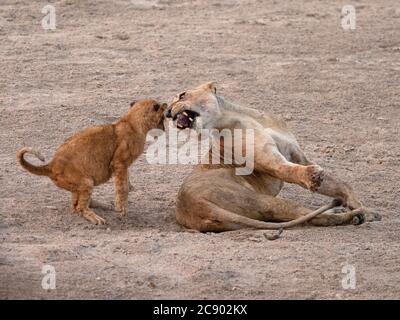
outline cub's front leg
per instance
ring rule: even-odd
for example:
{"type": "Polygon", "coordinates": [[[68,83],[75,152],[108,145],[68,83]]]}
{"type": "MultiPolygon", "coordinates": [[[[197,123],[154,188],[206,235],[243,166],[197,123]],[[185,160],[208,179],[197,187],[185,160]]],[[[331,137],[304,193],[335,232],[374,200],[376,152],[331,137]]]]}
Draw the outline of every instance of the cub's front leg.
{"type": "Polygon", "coordinates": [[[127,169],[120,168],[122,169],[118,169],[115,173],[115,203],[116,209],[119,213],[119,215],[122,219],[127,213],[128,209],[128,194],[129,190],[128,181],[128,174],[127,169]]]}
{"type": "Polygon", "coordinates": [[[113,162],[113,169],[115,180],[115,206],[116,210],[119,214],[120,218],[124,217],[127,213],[128,209],[128,201],[129,185],[128,172],[128,168],[125,163],[119,162],[113,162]]]}

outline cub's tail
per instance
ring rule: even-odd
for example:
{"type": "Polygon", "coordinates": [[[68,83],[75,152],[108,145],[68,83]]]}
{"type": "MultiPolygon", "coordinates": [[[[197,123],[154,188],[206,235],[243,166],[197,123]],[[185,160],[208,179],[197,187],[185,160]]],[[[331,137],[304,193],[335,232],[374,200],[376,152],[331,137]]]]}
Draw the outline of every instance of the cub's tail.
{"type": "Polygon", "coordinates": [[[45,161],[45,159],[40,153],[40,152],[32,148],[27,147],[20,149],[17,153],[17,160],[21,165],[24,168],[31,173],[37,175],[44,176],[48,176],[52,173],[48,164],[41,166],[37,166],[33,165],[25,160],[24,158],[24,154],[27,153],[31,154],[37,157],[37,158],[43,162],[45,161]]]}

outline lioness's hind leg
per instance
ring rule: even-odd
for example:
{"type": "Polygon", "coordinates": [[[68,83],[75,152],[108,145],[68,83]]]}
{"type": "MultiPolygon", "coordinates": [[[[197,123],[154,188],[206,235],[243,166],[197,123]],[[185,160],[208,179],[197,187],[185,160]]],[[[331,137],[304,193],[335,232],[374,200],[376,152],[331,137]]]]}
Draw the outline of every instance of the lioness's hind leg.
{"type": "Polygon", "coordinates": [[[324,178],[322,183],[316,190],[316,192],[324,195],[339,199],[343,202],[343,205],[351,210],[364,214],[365,221],[377,221],[381,220],[381,216],[379,213],[375,212],[370,209],[365,207],[358,198],[352,188],[346,183],[340,180],[335,178],[328,174],[324,174],[324,178]]]}
{"type": "MultiPolygon", "coordinates": [[[[303,207],[289,200],[278,198],[263,196],[264,210],[264,217],[265,221],[289,221],[297,219],[305,215],[309,214],[312,210],[303,207]]],[[[363,210],[363,208],[351,211],[345,211],[344,208],[336,207],[322,213],[308,221],[308,224],[319,226],[331,226],[348,224],[352,224],[356,225],[361,224],[367,221],[371,221],[372,215],[367,211],[363,210]]]]}
{"type": "MultiPolygon", "coordinates": [[[[346,183],[337,178],[334,178],[331,174],[324,172],[323,174],[323,178],[319,187],[315,191],[318,193],[338,199],[342,201],[344,206],[352,210],[361,209],[357,212],[362,212],[365,218],[365,221],[377,221],[381,220],[381,216],[377,213],[368,208],[364,207],[349,184],[346,183]]],[[[308,160],[302,151],[298,148],[293,151],[291,155],[291,160],[296,163],[304,165],[312,165],[313,163],[308,160]]]]}

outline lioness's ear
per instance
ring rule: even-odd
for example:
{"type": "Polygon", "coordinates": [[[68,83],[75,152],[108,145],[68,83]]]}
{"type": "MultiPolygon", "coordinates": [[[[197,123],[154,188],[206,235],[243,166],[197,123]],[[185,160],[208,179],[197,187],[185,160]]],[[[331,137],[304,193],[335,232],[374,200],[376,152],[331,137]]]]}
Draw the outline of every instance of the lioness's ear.
{"type": "Polygon", "coordinates": [[[133,101],[130,103],[130,107],[133,107],[137,101],[133,101]]]}
{"type": "Polygon", "coordinates": [[[204,84],[200,86],[200,87],[204,89],[209,90],[215,94],[216,94],[216,89],[215,82],[208,82],[204,84]]]}

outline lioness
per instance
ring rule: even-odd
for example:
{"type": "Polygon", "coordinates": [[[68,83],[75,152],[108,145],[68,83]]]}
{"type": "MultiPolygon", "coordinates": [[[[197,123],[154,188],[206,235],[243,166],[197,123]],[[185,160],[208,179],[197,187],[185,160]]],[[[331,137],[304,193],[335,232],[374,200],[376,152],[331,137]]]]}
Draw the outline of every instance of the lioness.
{"type": "Polygon", "coordinates": [[[105,220],[88,207],[103,206],[99,203],[91,200],[93,187],[106,182],[114,175],[116,194],[115,206],[121,217],[127,214],[129,181],[128,174],[128,168],[143,152],[148,131],[155,128],[164,129],[164,115],[167,104],[162,104],[150,99],[133,103],[127,114],[114,124],[102,125],[85,129],[65,141],[58,149],[53,158],[48,164],[41,166],[35,166],[24,159],[25,152],[32,154],[42,161],[46,160],[39,151],[30,148],[23,148],[17,152],[17,161],[28,171],[37,175],[48,176],[59,187],[72,192],[72,210],[95,224],[105,224],[105,220]]]}
{"type": "MultiPolygon", "coordinates": [[[[351,223],[360,224],[366,221],[380,220],[380,215],[364,207],[358,199],[349,185],[331,176],[320,167],[309,161],[301,150],[295,138],[283,121],[255,110],[237,106],[218,95],[214,84],[210,82],[178,94],[167,109],[166,116],[171,118],[179,129],[196,129],[199,133],[201,129],[254,129],[254,171],[249,175],[235,175],[235,165],[217,164],[199,164],[183,183],[178,194],[176,214],[177,221],[185,227],[203,232],[217,232],[245,228],[274,229],[294,226],[298,223],[303,223],[310,218],[309,223],[319,226],[327,226],[351,223]],[[276,197],[282,188],[284,182],[295,183],[309,190],[332,197],[347,207],[347,211],[333,209],[321,214],[321,210],[312,214],[311,210],[291,201],[276,197]]],[[[220,139],[222,151],[224,140],[220,139]]]]}

